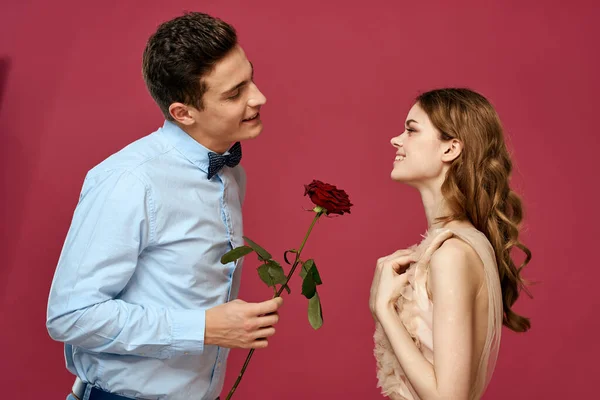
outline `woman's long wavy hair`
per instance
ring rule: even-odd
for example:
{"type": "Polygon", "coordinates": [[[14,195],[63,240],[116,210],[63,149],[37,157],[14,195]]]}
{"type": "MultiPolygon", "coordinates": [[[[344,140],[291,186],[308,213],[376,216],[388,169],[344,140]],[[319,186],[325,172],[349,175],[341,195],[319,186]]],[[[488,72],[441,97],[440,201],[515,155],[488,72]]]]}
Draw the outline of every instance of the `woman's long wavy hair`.
{"type": "Polygon", "coordinates": [[[503,324],[513,331],[524,332],[530,328],[530,320],[513,312],[511,308],[518,298],[521,290],[525,288],[525,282],[521,275],[521,269],[531,260],[531,251],[519,241],[520,224],[523,218],[523,209],[520,197],[508,187],[512,164],[505,142],[501,122],[494,108],[486,98],[471,90],[462,88],[437,89],[417,96],[416,101],[427,114],[435,127],[440,131],[442,140],[458,139],[463,145],[462,152],[452,163],[442,186],[442,192],[452,212],[440,220],[446,222],[453,220],[468,220],[479,230],[486,235],[494,248],[501,284],[503,303],[503,324]],[[511,256],[511,250],[516,247],[523,251],[526,257],[521,266],[517,267],[511,256]]]}

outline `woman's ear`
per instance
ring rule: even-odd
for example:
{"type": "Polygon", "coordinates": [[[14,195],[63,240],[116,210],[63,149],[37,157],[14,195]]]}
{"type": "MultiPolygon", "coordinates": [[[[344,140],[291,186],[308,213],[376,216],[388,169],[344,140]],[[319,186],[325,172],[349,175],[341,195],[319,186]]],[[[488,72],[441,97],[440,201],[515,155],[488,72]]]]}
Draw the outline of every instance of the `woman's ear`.
{"type": "Polygon", "coordinates": [[[461,154],[463,146],[462,147],[462,142],[457,139],[451,139],[442,145],[443,150],[442,161],[446,162],[450,162],[454,160],[461,154]]]}

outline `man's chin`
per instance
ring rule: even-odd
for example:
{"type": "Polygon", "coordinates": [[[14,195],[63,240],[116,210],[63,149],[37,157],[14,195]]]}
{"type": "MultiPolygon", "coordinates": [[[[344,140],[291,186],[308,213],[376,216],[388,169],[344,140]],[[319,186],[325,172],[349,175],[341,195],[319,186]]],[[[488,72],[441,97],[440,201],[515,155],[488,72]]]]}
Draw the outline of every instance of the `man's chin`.
{"type": "Polygon", "coordinates": [[[246,134],[242,140],[249,140],[257,138],[262,132],[262,127],[261,125],[260,129],[256,129],[251,131],[246,134]]]}

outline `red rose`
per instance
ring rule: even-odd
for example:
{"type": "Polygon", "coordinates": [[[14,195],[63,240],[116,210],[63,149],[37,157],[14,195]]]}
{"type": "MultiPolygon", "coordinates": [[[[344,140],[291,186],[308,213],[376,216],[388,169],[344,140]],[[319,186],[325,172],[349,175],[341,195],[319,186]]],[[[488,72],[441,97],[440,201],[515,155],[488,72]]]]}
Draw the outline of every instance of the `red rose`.
{"type": "Polygon", "coordinates": [[[304,195],[308,195],[314,204],[323,208],[327,211],[327,214],[337,214],[342,215],[345,213],[350,213],[350,209],[353,204],[349,200],[347,193],[344,190],[338,189],[333,185],[321,182],[322,181],[314,180],[309,184],[305,186],[305,191],[304,195]]]}

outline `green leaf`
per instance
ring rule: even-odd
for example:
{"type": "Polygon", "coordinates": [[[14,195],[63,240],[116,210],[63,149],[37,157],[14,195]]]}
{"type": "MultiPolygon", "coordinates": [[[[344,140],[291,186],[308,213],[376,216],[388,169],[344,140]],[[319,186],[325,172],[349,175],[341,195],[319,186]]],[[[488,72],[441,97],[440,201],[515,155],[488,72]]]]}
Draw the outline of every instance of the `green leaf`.
{"type": "Polygon", "coordinates": [[[322,284],[322,281],[316,265],[312,259],[309,259],[303,264],[299,275],[303,278],[302,289],[302,293],[306,298],[311,299],[316,292],[316,286],[322,284]]]}
{"type": "Polygon", "coordinates": [[[319,329],[323,324],[323,317],[321,305],[319,296],[317,292],[315,292],[315,295],[309,299],[308,304],[308,318],[311,325],[315,330],[319,329]]]}
{"type": "Polygon", "coordinates": [[[247,237],[243,236],[243,237],[248,243],[251,248],[256,252],[258,256],[261,261],[266,261],[270,259],[271,259],[271,254],[269,253],[263,248],[259,245],[254,242],[247,237]]]}
{"type": "Polygon", "coordinates": [[[308,299],[310,299],[315,295],[316,291],[316,285],[311,275],[312,274],[307,274],[303,281],[302,286],[302,295],[303,295],[308,299]]]}
{"type": "Polygon", "coordinates": [[[322,284],[322,281],[319,272],[318,272],[316,264],[313,262],[313,264],[309,270],[309,271],[312,276],[313,280],[317,286],[322,284]]]}
{"type": "Polygon", "coordinates": [[[247,246],[240,246],[231,250],[225,254],[221,257],[221,262],[222,264],[226,264],[234,261],[252,252],[253,250],[251,247],[247,246]]]}
{"type": "Polygon", "coordinates": [[[292,249],[284,252],[284,259],[287,264],[289,265],[293,264],[287,259],[287,255],[288,253],[297,254],[298,252],[298,250],[294,249],[292,249]]]}
{"type": "MultiPolygon", "coordinates": [[[[274,283],[278,284],[282,284],[282,285],[286,283],[287,278],[282,266],[278,262],[274,260],[269,260],[266,264],[268,267],[268,272],[272,279],[274,283]]],[[[290,288],[286,284],[285,288],[289,295],[291,292],[290,288]]]]}
{"type": "Polygon", "coordinates": [[[286,279],[286,276],[282,266],[276,261],[274,260],[269,260],[265,263],[268,267],[268,271],[275,283],[281,284],[285,283],[286,279]]]}
{"type": "Polygon", "coordinates": [[[303,279],[306,277],[307,273],[312,266],[314,262],[311,258],[304,263],[303,262],[302,267],[299,273],[300,277],[303,279]]]}
{"type": "Polygon", "coordinates": [[[257,268],[257,270],[260,278],[267,286],[271,287],[275,287],[275,283],[273,279],[269,273],[269,267],[266,263],[257,268]]]}

